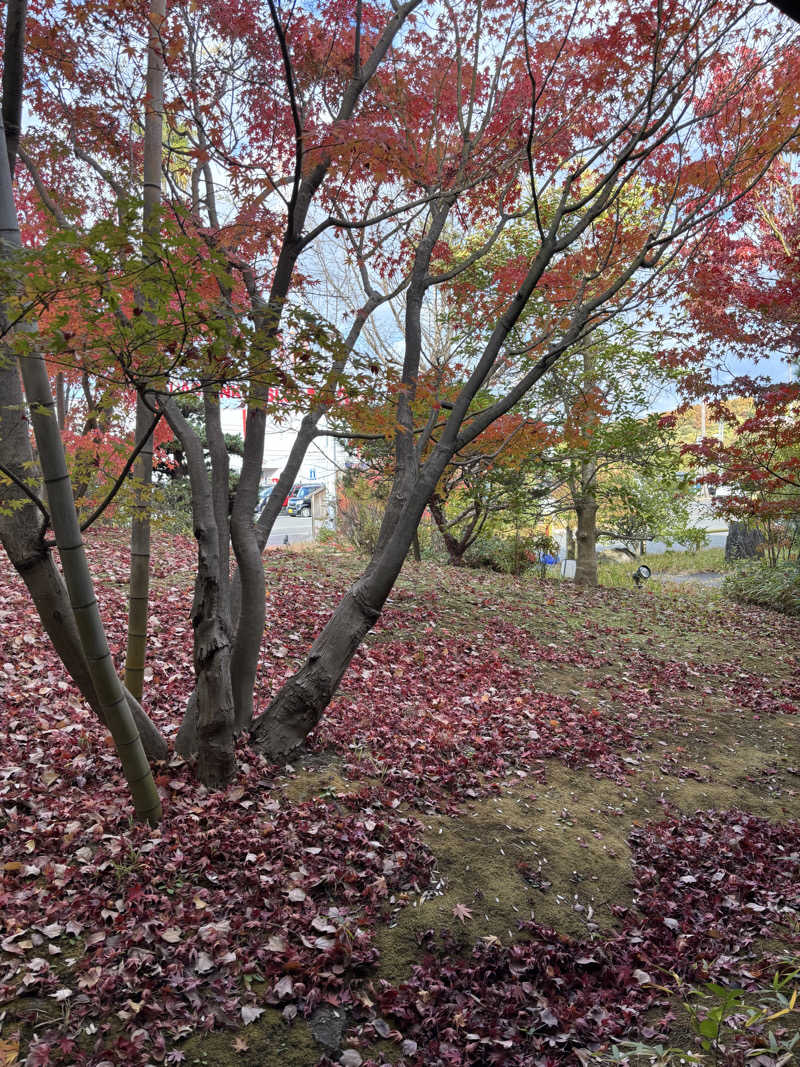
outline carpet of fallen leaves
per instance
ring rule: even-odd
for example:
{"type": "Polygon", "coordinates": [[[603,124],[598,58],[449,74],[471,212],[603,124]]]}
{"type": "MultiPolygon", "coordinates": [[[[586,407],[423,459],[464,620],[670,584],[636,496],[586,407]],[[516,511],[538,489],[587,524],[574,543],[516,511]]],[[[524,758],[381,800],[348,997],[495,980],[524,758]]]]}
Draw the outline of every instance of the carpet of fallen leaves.
{"type": "MultiPolygon", "coordinates": [[[[633,834],[635,898],[612,934],[581,943],[530,922],[512,945],[484,939],[466,956],[433,930],[425,937],[414,974],[399,987],[371,981],[376,929],[431,886],[435,859],[424,845],[416,814],[450,811],[517,778],[544,779],[551,759],[619,783],[629,782],[654,731],[670,731],[679,720],[686,691],[753,720],[800,710],[799,623],[752,609],[736,608],[713,617],[718,637],[784,650],[785,672],[772,678],[737,661],[705,663],[700,649],[673,652],[658,635],[680,631],[686,600],[665,595],[640,597],[631,634],[622,635],[604,622],[604,606],[625,594],[610,589],[585,598],[568,586],[515,586],[503,611],[501,582],[449,570],[423,569],[394,593],[377,629],[357,655],[310,748],[335,760],[355,791],[294,802],[278,785],[282,772],[243,747],[237,779],[221,794],[204,791],[180,758],[156,769],[165,817],[157,831],[133,824],[109,741],[68,682],[43,637],[20,580],[6,564],[0,572],[0,916],[0,1014],[4,1039],[15,1027],[30,1065],[181,1062],[180,1038],[195,1032],[251,1024],[271,1005],[289,1022],[327,1004],[344,1007],[355,1029],[342,1063],[370,1062],[369,1042],[390,1035],[403,1064],[556,1064],[629,1031],[660,995],[653,986],[665,971],[740,981],[749,945],[779,931],[786,940],[800,913],[800,824],[791,818],[778,825],[738,811],[665,814],[633,834]],[[587,671],[586,693],[556,692],[547,679],[578,664],[587,671]],[[607,666],[611,638],[625,649],[623,666],[607,666]]],[[[259,682],[259,706],[292,673],[347,582],[351,559],[268,554],[269,609],[259,682]]],[[[191,684],[191,543],[157,538],[147,709],[167,737],[175,735],[191,684]]],[[[124,642],[127,555],[118,532],[93,533],[89,548],[112,650],[120,664],[124,642]]],[[[681,777],[681,756],[665,748],[662,770],[681,777]]]]}
{"type": "MultiPolygon", "coordinates": [[[[565,1051],[596,1049],[598,1037],[621,1037],[661,995],[656,986],[664,974],[693,975],[722,982],[740,977],[741,965],[736,959],[755,940],[797,918],[800,901],[800,824],[777,826],[738,811],[669,818],[633,835],[636,881],[635,908],[620,909],[621,933],[602,940],[577,941],[532,923],[525,923],[526,939],[507,948],[488,940],[478,943],[467,966],[450,951],[446,938],[437,945],[432,931],[427,938],[428,958],[402,987],[385,991],[380,1004],[384,1012],[401,1020],[401,1028],[413,1033],[428,1062],[531,1064],[563,1063],[565,1051]]],[[[659,1036],[653,1027],[646,1036],[659,1036]]]]}

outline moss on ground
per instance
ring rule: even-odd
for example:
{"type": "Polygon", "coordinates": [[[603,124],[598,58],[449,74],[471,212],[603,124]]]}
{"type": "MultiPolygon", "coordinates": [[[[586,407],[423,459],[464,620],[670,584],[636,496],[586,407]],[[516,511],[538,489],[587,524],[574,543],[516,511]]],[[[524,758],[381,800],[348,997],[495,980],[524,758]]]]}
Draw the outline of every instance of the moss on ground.
{"type": "Polygon", "coordinates": [[[314,1040],[307,1023],[295,1020],[290,1026],[276,1009],[267,1009],[257,1022],[238,1032],[226,1032],[195,1035],[182,1045],[186,1064],[198,1067],[288,1067],[310,1067],[318,1062],[322,1051],[314,1040]]]}

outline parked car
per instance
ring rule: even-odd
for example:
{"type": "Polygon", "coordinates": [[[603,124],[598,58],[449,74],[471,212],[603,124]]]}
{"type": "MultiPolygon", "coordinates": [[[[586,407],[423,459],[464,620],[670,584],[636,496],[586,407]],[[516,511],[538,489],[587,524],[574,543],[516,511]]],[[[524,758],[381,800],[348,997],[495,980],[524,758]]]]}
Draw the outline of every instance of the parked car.
{"type": "Polygon", "coordinates": [[[270,497],[274,487],[273,485],[269,485],[259,490],[259,496],[255,511],[255,518],[258,518],[270,497]]]}
{"type": "Polygon", "coordinates": [[[321,483],[309,483],[303,485],[289,497],[287,508],[289,516],[310,516],[311,512],[311,498],[314,493],[319,490],[324,490],[325,486],[321,483]]]}

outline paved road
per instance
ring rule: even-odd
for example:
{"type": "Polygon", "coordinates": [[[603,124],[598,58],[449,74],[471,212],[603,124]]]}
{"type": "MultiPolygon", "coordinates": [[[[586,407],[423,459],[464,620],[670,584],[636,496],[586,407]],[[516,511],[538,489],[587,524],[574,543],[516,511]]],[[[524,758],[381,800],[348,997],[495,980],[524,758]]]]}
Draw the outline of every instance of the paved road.
{"type": "Polygon", "coordinates": [[[719,587],[723,584],[724,575],[718,572],[699,572],[691,574],[672,574],[666,573],[653,575],[653,579],[679,584],[688,583],[694,583],[703,585],[709,587],[719,587]]]}
{"type": "MultiPolygon", "coordinates": [[[[724,548],[727,537],[727,532],[709,532],[707,535],[707,547],[716,548],[724,548]]],[[[654,555],[661,554],[667,550],[666,543],[659,541],[646,542],[647,548],[647,554],[654,555]]]]}
{"type": "Polygon", "coordinates": [[[268,541],[268,546],[285,544],[285,539],[288,535],[289,543],[294,543],[312,540],[312,523],[310,518],[295,517],[282,514],[278,516],[268,541]]]}

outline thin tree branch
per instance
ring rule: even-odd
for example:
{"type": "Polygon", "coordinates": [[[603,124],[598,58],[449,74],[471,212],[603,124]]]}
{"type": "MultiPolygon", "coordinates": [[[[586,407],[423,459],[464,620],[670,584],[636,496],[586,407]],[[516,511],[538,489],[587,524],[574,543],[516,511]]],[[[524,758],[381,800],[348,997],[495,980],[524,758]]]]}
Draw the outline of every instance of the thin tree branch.
{"type": "MultiPolygon", "coordinates": [[[[151,436],[162,416],[162,412],[157,412],[150,426],[147,431],[136,445],[120,474],[107,495],[94,511],[80,524],[80,530],[83,532],[91,526],[105,511],[119,491],[137,458],[151,436]]],[[[45,542],[46,547],[56,547],[54,542],[45,542]]]]}
{"type": "Polygon", "coordinates": [[[274,0],[268,0],[273,27],[279,44],[284,67],[286,85],[289,96],[295,135],[295,160],[293,186],[288,208],[287,231],[295,237],[295,211],[302,180],[302,164],[304,152],[302,122],[296,97],[294,74],[285,33],[279,19],[274,0]]]}
{"type": "Polygon", "coordinates": [[[50,526],[50,519],[49,512],[40,498],[20,479],[8,468],[0,463],[0,472],[14,483],[37,507],[42,513],[44,517],[46,526],[50,526]]]}
{"type": "Polygon", "coordinates": [[[20,143],[17,147],[17,154],[30,174],[38,194],[44,206],[53,216],[60,227],[69,230],[74,230],[73,226],[69,223],[58,205],[50,195],[45,186],[39,169],[20,143]]]}

